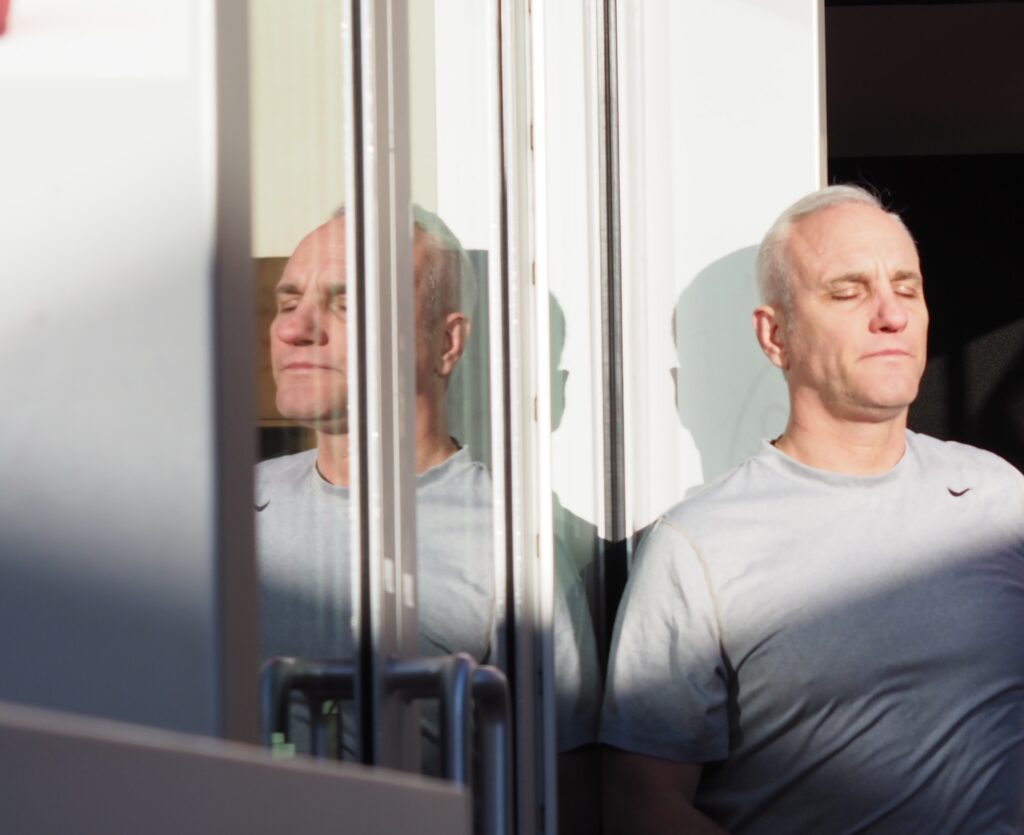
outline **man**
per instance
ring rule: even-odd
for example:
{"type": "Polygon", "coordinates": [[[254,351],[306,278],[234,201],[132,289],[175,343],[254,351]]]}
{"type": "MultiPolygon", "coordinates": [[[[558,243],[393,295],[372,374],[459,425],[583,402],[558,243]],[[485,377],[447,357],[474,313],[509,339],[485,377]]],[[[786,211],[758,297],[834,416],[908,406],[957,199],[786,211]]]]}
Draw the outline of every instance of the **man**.
{"type": "MultiPolygon", "coordinates": [[[[317,448],[260,463],[256,473],[257,540],[262,589],[264,658],[279,655],[324,658],[352,658],[355,653],[352,625],[354,590],[358,588],[349,542],[349,466],[345,217],[341,214],[304,237],[288,262],[276,289],[277,313],[270,327],[271,359],[279,412],[316,432],[317,448]]],[[[482,663],[488,656],[494,623],[494,575],[491,483],[488,471],[449,435],[444,393],[467,342],[476,281],[468,257],[450,230],[439,218],[415,206],[413,251],[416,333],[415,394],[417,537],[421,651],[425,656],[467,652],[482,663]]],[[[425,736],[431,741],[436,735],[435,713],[425,710],[425,736]]]]}
{"type": "Polygon", "coordinates": [[[907,431],[907,414],[925,365],[928,315],[916,247],[902,222],[861,189],[833,185],[790,206],[769,230],[757,256],[762,303],[753,314],[756,336],[767,358],[785,374],[791,411],[784,433],[743,464],[661,517],[642,544],[617,623],[602,723],[602,740],[615,747],[607,761],[608,824],[611,832],[784,833],[980,833],[1024,831],[1024,476],[993,454],[907,431]]]}

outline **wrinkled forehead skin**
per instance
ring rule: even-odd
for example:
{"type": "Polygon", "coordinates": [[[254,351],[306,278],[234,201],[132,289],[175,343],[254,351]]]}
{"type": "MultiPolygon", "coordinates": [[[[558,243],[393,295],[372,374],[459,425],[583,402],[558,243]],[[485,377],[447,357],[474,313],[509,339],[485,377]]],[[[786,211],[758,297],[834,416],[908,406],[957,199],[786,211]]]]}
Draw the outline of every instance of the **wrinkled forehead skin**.
{"type": "Polygon", "coordinates": [[[912,272],[920,275],[920,261],[915,243],[901,221],[887,212],[869,205],[848,203],[826,209],[794,222],[786,241],[787,259],[790,266],[790,290],[794,293],[814,292],[819,283],[845,275],[885,276],[890,277],[900,272],[912,272]]]}
{"type": "MultiPolygon", "coordinates": [[[[296,247],[286,265],[279,284],[292,284],[304,289],[306,280],[329,280],[335,283],[346,283],[347,261],[346,220],[344,214],[329,220],[306,235],[296,247]]],[[[413,242],[413,272],[416,289],[416,304],[417,316],[421,313],[426,302],[426,283],[424,279],[429,273],[435,253],[429,234],[415,226],[413,242]]]]}

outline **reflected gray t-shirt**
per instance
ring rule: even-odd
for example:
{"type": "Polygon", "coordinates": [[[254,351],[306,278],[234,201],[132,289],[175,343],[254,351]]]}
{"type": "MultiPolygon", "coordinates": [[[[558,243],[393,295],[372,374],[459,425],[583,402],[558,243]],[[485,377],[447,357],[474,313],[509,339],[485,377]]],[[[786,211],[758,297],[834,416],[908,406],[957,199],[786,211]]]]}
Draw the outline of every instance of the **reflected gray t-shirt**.
{"type": "MultiPolygon", "coordinates": [[[[261,462],[256,468],[256,528],[262,602],[262,657],[351,658],[355,656],[352,590],[358,587],[351,558],[349,489],[327,483],[316,470],[316,449],[261,462]]],[[[490,473],[463,448],[440,464],[416,476],[417,569],[419,592],[420,653],[431,657],[466,652],[482,664],[488,660],[496,633],[492,493],[490,473]]],[[[578,576],[566,577],[559,559],[553,624],[555,629],[558,751],[563,751],[592,741],[596,735],[597,701],[600,693],[592,628],[582,614],[586,602],[578,576]]],[[[430,743],[437,739],[436,709],[424,706],[424,738],[430,743]]],[[[433,764],[436,753],[428,749],[426,761],[433,764]]],[[[292,718],[302,722],[301,711],[292,718]]]]}
{"type": "Polygon", "coordinates": [[[660,518],[640,547],[615,631],[602,723],[601,740],[623,749],[682,762],[705,763],[696,803],[732,833],[1024,833],[1024,477],[1001,458],[977,449],[908,432],[906,453],[894,469],[877,476],[849,476],[807,468],[764,442],[760,453],[660,518]]]}
{"type": "MultiPolygon", "coordinates": [[[[350,552],[350,489],[326,483],[315,468],[316,450],[307,451],[262,462],[256,467],[256,509],[256,532],[262,592],[262,656],[353,657],[353,607],[354,567],[350,552]]],[[[421,650],[426,657],[466,652],[482,663],[487,659],[494,622],[494,572],[491,483],[488,471],[462,448],[443,462],[419,475],[416,480],[417,570],[421,650]]]]}
{"type": "MultiPolygon", "coordinates": [[[[262,462],[256,467],[256,528],[262,604],[262,657],[287,656],[346,659],[355,657],[352,590],[359,588],[351,555],[349,488],[330,484],[318,474],[315,449],[262,462]]],[[[429,657],[465,652],[482,664],[487,661],[495,628],[495,604],[491,480],[485,466],[473,461],[464,447],[443,462],[416,477],[417,572],[420,654],[429,657]]],[[[422,706],[423,757],[427,773],[439,774],[437,705],[430,701],[422,706]]],[[[301,706],[291,712],[293,740],[301,752],[308,747],[308,716],[301,706]]],[[[355,730],[350,706],[343,710],[345,759],[354,759],[355,730]]]]}

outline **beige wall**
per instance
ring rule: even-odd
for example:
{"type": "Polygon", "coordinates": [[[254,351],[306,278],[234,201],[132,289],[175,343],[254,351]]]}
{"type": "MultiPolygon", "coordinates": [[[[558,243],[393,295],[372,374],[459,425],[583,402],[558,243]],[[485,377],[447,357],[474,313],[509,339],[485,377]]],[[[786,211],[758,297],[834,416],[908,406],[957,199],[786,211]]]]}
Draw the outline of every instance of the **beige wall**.
{"type": "MultiPolygon", "coordinates": [[[[250,0],[250,13],[253,199],[252,222],[254,258],[288,256],[304,234],[325,220],[344,201],[341,20],[339,0],[250,0]]],[[[413,0],[409,3],[411,54],[411,116],[413,136],[412,186],[413,199],[430,209],[436,208],[436,181],[434,0],[413,0]]]]}

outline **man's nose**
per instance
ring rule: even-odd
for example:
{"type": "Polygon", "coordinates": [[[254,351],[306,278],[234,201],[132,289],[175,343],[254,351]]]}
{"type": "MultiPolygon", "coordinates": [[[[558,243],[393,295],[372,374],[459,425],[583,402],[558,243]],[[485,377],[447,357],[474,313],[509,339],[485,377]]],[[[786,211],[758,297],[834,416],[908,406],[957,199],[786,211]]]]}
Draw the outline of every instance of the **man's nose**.
{"type": "Polygon", "coordinates": [[[906,327],[908,320],[908,314],[902,299],[897,295],[891,287],[886,287],[879,294],[874,318],[872,323],[873,329],[883,332],[900,332],[906,327]]]}
{"type": "Polygon", "coordinates": [[[326,344],[326,331],[323,326],[322,313],[316,305],[303,300],[298,306],[290,310],[278,314],[276,325],[277,337],[288,344],[301,346],[316,345],[326,344]]]}

